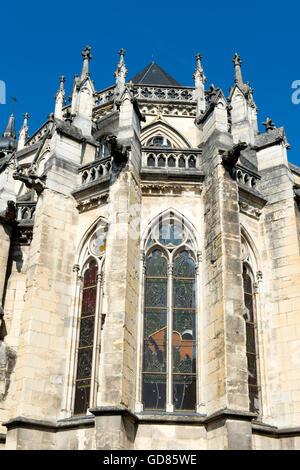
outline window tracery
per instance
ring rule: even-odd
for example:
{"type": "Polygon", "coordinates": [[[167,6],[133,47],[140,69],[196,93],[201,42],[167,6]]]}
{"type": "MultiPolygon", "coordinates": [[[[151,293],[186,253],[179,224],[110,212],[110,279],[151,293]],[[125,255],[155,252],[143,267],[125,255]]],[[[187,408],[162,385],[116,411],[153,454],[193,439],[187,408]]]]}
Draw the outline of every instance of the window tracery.
{"type": "Polygon", "coordinates": [[[162,135],[156,135],[148,140],[147,143],[147,147],[165,147],[170,148],[172,147],[171,143],[167,138],[166,136],[162,135]]]}
{"type": "Polygon", "coordinates": [[[243,316],[244,316],[246,328],[246,353],[247,359],[248,381],[249,405],[250,412],[259,413],[259,399],[260,389],[259,385],[258,362],[257,334],[256,305],[255,301],[256,285],[254,278],[253,269],[255,265],[254,257],[246,240],[242,237],[241,249],[243,268],[243,284],[244,306],[243,316]]]}
{"type": "Polygon", "coordinates": [[[176,411],[195,411],[197,401],[196,394],[196,357],[197,353],[196,312],[196,246],[195,239],[185,220],[171,212],[157,219],[150,228],[145,243],[144,300],[144,325],[142,385],[142,400],[145,410],[176,411]]]}
{"type": "MultiPolygon", "coordinates": [[[[107,224],[100,220],[96,229],[85,245],[81,258],[82,262],[81,274],[77,279],[79,290],[80,301],[78,306],[78,310],[76,350],[75,354],[76,358],[76,362],[74,372],[73,413],[76,415],[81,415],[86,413],[89,407],[93,406],[96,387],[96,382],[98,358],[100,335],[100,331],[103,326],[105,318],[101,310],[101,300],[103,292],[102,280],[106,245],[107,224]]],[[[77,264],[77,271],[80,272],[80,266],[77,264]]]]}

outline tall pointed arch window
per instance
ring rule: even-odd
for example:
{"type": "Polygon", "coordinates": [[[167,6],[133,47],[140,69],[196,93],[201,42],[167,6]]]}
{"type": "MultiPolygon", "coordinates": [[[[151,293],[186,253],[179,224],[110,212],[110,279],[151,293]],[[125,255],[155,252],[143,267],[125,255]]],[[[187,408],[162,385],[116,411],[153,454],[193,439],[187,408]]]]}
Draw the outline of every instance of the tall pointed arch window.
{"type": "Polygon", "coordinates": [[[244,316],[246,327],[246,353],[247,359],[248,381],[249,405],[250,412],[259,413],[259,395],[260,389],[259,385],[258,362],[257,332],[256,311],[254,284],[254,277],[251,265],[254,265],[248,245],[244,239],[242,239],[243,277],[244,310],[244,316]]]}
{"type": "Polygon", "coordinates": [[[97,228],[86,247],[84,256],[86,260],[83,264],[81,274],[78,279],[81,300],[79,305],[76,352],[76,361],[74,387],[73,408],[74,415],[81,415],[86,413],[89,407],[93,406],[96,391],[97,377],[97,368],[99,357],[99,349],[100,331],[104,323],[104,316],[101,311],[102,287],[103,271],[106,243],[106,237],[107,227],[105,223],[100,223],[97,228]]]}
{"type": "Polygon", "coordinates": [[[158,219],[149,230],[146,242],[145,257],[144,301],[144,328],[142,386],[142,402],[145,410],[177,411],[196,411],[196,353],[197,349],[196,318],[196,263],[197,259],[195,238],[184,219],[171,212],[158,219]]]}

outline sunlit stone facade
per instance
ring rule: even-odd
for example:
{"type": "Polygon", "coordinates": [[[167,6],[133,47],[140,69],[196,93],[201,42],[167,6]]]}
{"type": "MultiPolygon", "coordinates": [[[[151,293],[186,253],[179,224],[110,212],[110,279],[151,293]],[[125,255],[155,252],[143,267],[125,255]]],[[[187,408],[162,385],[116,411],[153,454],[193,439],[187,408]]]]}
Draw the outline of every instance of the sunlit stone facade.
{"type": "Polygon", "coordinates": [[[243,81],[239,55],[234,56],[234,82],[228,98],[214,85],[207,87],[200,54],[196,58],[194,86],[182,86],[153,62],[128,82],[123,49],[115,74],[115,85],[98,92],[90,76],[90,47],[84,48],[81,76],[75,76],[70,105],[65,104],[64,76],[60,80],[53,115],[30,137],[27,113],[17,141],[12,115],[0,142],[0,293],[2,301],[0,336],[0,449],[300,449],[300,224],[300,168],[288,163],[286,133],[267,118],[264,133],[258,133],[257,110],[249,83],[243,81]]]}

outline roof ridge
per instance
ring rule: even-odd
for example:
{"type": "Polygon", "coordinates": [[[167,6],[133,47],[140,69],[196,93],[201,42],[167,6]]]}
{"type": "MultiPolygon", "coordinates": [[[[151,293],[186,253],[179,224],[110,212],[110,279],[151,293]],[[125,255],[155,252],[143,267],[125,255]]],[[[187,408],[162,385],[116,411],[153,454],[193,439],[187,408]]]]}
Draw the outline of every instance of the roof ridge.
{"type": "Polygon", "coordinates": [[[159,86],[182,86],[171,76],[161,67],[157,63],[152,60],[152,62],[139,72],[131,79],[135,84],[139,84],[159,86]]]}

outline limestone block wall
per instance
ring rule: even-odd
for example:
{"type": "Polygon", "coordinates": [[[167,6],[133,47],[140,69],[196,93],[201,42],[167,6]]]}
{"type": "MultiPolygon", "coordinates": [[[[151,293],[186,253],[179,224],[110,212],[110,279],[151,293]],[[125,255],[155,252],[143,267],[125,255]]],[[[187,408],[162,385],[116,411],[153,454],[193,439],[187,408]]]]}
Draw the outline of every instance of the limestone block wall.
{"type": "Polygon", "coordinates": [[[207,410],[208,414],[225,407],[239,410],[248,410],[248,398],[247,369],[245,345],[245,323],[242,316],[243,302],[241,255],[241,237],[239,217],[237,186],[220,163],[219,149],[231,143],[227,135],[215,133],[208,141],[203,149],[203,153],[207,176],[203,190],[205,233],[204,238],[205,242],[204,253],[206,268],[204,299],[204,310],[208,312],[208,319],[205,330],[207,357],[206,361],[207,367],[204,381],[206,385],[207,410]]]}
{"type": "Polygon", "coordinates": [[[124,405],[130,409],[134,409],[136,370],[136,316],[138,304],[139,274],[138,270],[139,250],[139,236],[140,204],[141,196],[133,172],[124,169],[111,186],[108,203],[108,216],[109,228],[107,238],[106,258],[104,273],[106,281],[104,294],[106,298],[106,311],[105,334],[103,334],[100,361],[100,381],[99,404],[104,405],[124,405]]]}
{"type": "MultiPolygon", "coordinates": [[[[18,349],[21,321],[25,303],[26,293],[26,276],[29,250],[30,246],[21,246],[13,244],[10,250],[10,255],[7,261],[7,283],[4,302],[4,320],[5,335],[4,339],[5,353],[5,381],[3,384],[3,394],[0,403],[0,419],[2,423],[11,417],[15,406],[13,399],[15,391],[15,366],[18,353],[18,349]]],[[[5,428],[0,428],[1,432],[5,432],[5,428]]]]}
{"type": "Polygon", "coordinates": [[[17,362],[15,376],[15,392],[13,398],[15,404],[11,411],[13,416],[19,415],[37,419],[46,416],[50,419],[57,418],[61,407],[62,391],[64,380],[66,353],[66,334],[69,326],[64,323],[71,304],[71,278],[74,261],[75,246],[73,235],[77,222],[77,217],[74,199],[46,189],[41,196],[37,204],[32,242],[29,253],[26,284],[26,298],[21,320],[17,362]]]}
{"type": "MultiPolygon", "coordinates": [[[[263,170],[263,189],[268,199],[268,203],[264,210],[265,247],[263,253],[265,269],[264,275],[265,279],[264,287],[265,295],[264,314],[269,323],[269,339],[265,358],[266,378],[266,387],[269,403],[269,423],[277,426],[296,425],[299,421],[299,379],[300,370],[299,366],[300,326],[299,310],[300,300],[300,260],[295,207],[291,176],[284,161],[281,165],[263,170]]],[[[275,153],[278,154],[278,148],[275,153]]]]}

